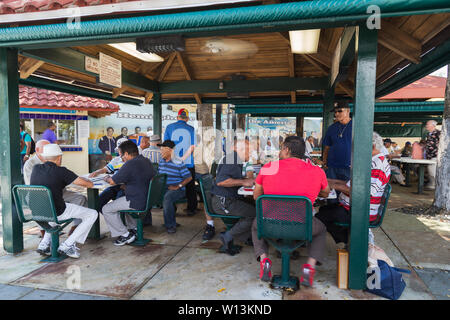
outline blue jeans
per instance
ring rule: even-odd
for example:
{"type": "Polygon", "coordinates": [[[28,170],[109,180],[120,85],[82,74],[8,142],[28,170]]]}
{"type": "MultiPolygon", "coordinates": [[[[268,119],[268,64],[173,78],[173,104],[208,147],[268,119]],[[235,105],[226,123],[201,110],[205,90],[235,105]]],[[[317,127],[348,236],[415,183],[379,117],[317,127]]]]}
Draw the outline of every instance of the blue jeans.
{"type": "Polygon", "coordinates": [[[164,196],[163,203],[164,222],[165,226],[167,229],[176,227],[175,208],[175,202],[183,198],[184,198],[186,193],[185,188],[181,189],[175,190],[167,190],[164,196]]]}
{"type": "Polygon", "coordinates": [[[350,167],[346,168],[338,168],[328,167],[327,171],[326,169],[326,174],[327,178],[332,179],[337,179],[341,180],[346,181],[350,180],[350,167]]]}

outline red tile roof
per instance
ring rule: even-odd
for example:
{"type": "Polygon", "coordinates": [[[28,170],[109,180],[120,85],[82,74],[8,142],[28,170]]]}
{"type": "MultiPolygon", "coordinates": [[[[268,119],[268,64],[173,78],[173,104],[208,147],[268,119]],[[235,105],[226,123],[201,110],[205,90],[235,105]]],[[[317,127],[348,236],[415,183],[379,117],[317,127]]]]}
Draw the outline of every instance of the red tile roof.
{"type": "Polygon", "coordinates": [[[97,114],[100,112],[105,116],[120,110],[119,105],[103,100],[81,96],[78,96],[65,93],[32,87],[19,85],[19,100],[20,106],[27,107],[46,107],[58,109],[68,109],[84,111],[92,111],[97,114]]]}
{"type": "Polygon", "coordinates": [[[135,1],[139,0],[0,0],[0,14],[9,14],[31,12],[54,10],[58,9],[67,8],[71,6],[76,6],[80,7],[100,5],[117,3],[135,1]]]}
{"type": "Polygon", "coordinates": [[[409,85],[398,90],[390,94],[380,98],[381,99],[420,99],[441,98],[445,97],[446,77],[428,76],[423,78],[414,82],[409,85]]]}

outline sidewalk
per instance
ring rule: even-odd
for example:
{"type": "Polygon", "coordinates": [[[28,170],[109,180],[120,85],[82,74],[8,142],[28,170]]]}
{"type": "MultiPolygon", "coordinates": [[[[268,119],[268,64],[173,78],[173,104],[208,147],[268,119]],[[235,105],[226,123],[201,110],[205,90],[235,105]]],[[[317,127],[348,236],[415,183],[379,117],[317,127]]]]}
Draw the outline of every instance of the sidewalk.
{"type": "MultiPolygon", "coordinates": [[[[233,257],[216,252],[221,245],[217,235],[226,228],[220,220],[215,220],[216,234],[213,240],[203,243],[202,237],[205,220],[203,213],[198,213],[193,217],[185,216],[180,205],[177,221],[180,225],[176,234],[170,235],[164,232],[162,210],[153,210],[153,226],[145,227],[145,237],[153,239],[146,247],[114,246],[109,236],[99,241],[90,240],[81,247],[81,259],[68,259],[56,264],[39,263],[41,256],[34,251],[39,241],[37,228],[31,224],[24,226],[24,251],[16,255],[7,254],[0,248],[0,299],[7,297],[11,299],[149,299],[188,299],[203,300],[234,299],[238,300],[267,299],[271,300],[322,299],[352,300],[359,299],[377,300],[382,298],[361,291],[337,289],[336,284],[336,256],[335,245],[330,236],[327,240],[327,254],[323,265],[318,267],[314,288],[304,288],[291,295],[270,288],[269,284],[259,281],[259,264],[255,259],[252,247],[244,246],[241,253],[233,257]],[[80,289],[68,289],[68,282],[74,270],[79,270],[80,289]]],[[[382,227],[374,230],[376,244],[382,247],[397,267],[413,269],[412,275],[404,275],[407,286],[401,298],[403,300],[416,299],[421,300],[448,299],[450,284],[448,273],[450,269],[449,250],[450,227],[448,223],[440,223],[388,210],[382,227]]],[[[301,249],[301,258],[291,262],[291,274],[299,276],[300,267],[306,260],[305,251],[301,249]]],[[[273,264],[273,274],[281,274],[281,260],[276,257],[275,252],[271,247],[270,253],[273,264]]],[[[108,233],[105,223],[101,221],[102,233],[108,233]]]]}

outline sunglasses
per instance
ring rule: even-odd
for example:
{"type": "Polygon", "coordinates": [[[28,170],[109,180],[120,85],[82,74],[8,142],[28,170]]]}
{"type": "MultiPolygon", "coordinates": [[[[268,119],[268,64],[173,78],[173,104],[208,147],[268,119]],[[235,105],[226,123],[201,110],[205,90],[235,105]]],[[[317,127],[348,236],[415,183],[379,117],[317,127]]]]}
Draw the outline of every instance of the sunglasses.
{"type": "Polygon", "coordinates": [[[340,113],[344,111],[341,109],[337,110],[335,110],[334,113],[340,113]]]}

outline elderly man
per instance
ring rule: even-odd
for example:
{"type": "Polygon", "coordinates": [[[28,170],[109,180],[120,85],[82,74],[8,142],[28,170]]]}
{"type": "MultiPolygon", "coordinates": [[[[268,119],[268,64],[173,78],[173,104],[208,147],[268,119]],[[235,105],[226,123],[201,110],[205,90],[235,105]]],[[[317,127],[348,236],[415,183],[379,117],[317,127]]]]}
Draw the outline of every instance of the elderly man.
{"type": "Polygon", "coordinates": [[[143,151],[142,155],[147,158],[153,163],[159,163],[161,159],[161,150],[159,146],[157,145],[161,143],[161,139],[159,135],[154,135],[150,136],[150,145],[147,149],[143,150],[143,151]]]}
{"type": "MultiPolygon", "coordinates": [[[[320,208],[319,212],[314,216],[323,222],[334,239],[336,243],[342,243],[346,244],[348,241],[348,234],[347,229],[336,225],[335,222],[344,223],[350,223],[351,219],[350,197],[351,191],[351,185],[350,180],[346,181],[332,179],[328,179],[329,185],[337,191],[341,191],[339,198],[339,204],[328,205],[320,208]]],[[[389,181],[391,173],[390,166],[385,155],[380,151],[383,147],[383,141],[378,133],[374,132],[373,137],[371,177],[370,198],[369,222],[376,219],[380,202],[386,186],[389,181]]]]}
{"type": "MultiPolygon", "coordinates": [[[[43,164],[46,160],[42,157],[43,147],[51,143],[46,140],[39,140],[36,144],[36,151],[34,155],[25,163],[23,175],[24,175],[24,181],[26,185],[30,185],[30,181],[32,172],[35,166],[39,164],[43,164]]],[[[87,198],[83,195],[79,193],[70,191],[64,188],[63,192],[63,196],[64,202],[74,204],[78,206],[87,207],[87,198]]],[[[77,219],[74,219],[73,224],[69,232],[69,236],[72,234],[76,227],[80,224],[81,220],[77,219]]],[[[44,229],[41,230],[41,235],[44,236],[44,229]]]]}
{"type": "MultiPolygon", "coordinates": [[[[79,177],[74,173],[61,165],[63,153],[58,145],[54,144],[48,144],[43,147],[41,155],[45,163],[41,164],[36,164],[33,169],[30,180],[30,185],[42,185],[48,187],[51,191],[56,213],[61,221],[72,218],[82,220],[75,230],[58,248],[58,252],[73,258],[79,258],[80,256],[76,243],[84,243],[92,226],[96,220],[98,215],[97,211],[81,206],[65,202],[63,196],[64,189],[67,185],[72,184],[88,188],[92,188],[94,184],[90,181],[79,177]]],[[[51,255],[50,251],[51,235],[46,232],[38,247],[38,253],[45,255],[51,255]]]]}
{"type": "Polygon", "coordinates": [[[176,146],[175,151],[175,155],[181,159],[185,159],[183,162],[191,173],[192,179],[186,187],[186,196],[188,204],[187,207],[187,213],[189,217],[196,213],[198,203],[196,190],[195,187],[195,168],[193,154],[195,143],[195,132],[194,128],[186,123],[189,121],[189,111],[186,109],[180,109],[177,118],[177,122],[171,124],[167,126],[164,136],[164,140],[170,140],[174,142],[176,146]]]}
{"type": "MultiPolygon", "coordinates": [[[[379,151],[389,160],[396,158],[400,158],[401,156],[400,154],[396,153],[392,147],[392,143],[391,139],[388,138],[383,140],[384,146],[379,151]],[[391,150],[393,151],[388,151],[391,150]]],[[[404,177],[400,168],[394,165],[390,165],[390,168],[393,175],[393,180],[401,186],[406,187],[405,181],[405,177],[404,177]]]]}
{"type": "Polygon", "coordinates": [[[242,196],[238,195],[238,190],[241,186],[248,187],[252,187],[255,179],[246,177],[243,171],[243,163],[250,160],[250,148],[248,140],[235,140],[233,145],[232,152],[226,155],[220,162],[217,168],[216,180],[213,184],[211,192],[212,196],[212,208],[215,213],[226,215],[241,216],[242,218],[228,231],[220,235],[224,251],[231,255],[237,253],[233,248],[233,239],[244,241],[248,240],[251,234],[251,226],[256,214],[256,210],[254,206],[243,200],[242,196]]]}
{"type": "MultiPolygon", "coordinates": [[[[262,194],[303,196],[308,197],[313,204],[317,197],[327,197],[330,191],[325,173],[321,168],[313,164],[305,158],[305,144],[304,139],[296,136],[290,136],[285,139],[279,154],[279,161],[272,162],[263,166],[256,180],[254,195],[255,201],[262,194]],[[278,168],[274,174],[273,168],[278,168]]],[[[326,229],[322,222],[316,218],[313,218],[312,229],[312,241],[309,247],[309,257],[306,264],[303,265],[302,270],[301,283],[312,287],[316,263],[322,261],[326,246],[326,229]]],[[[252,227],[252,236],[256,258],[260,261],[260,279],[263,281],[269,281],[271,276],[271,267],[272,263],[268,256],[268,245],[265,239],[258,239],[257,228],[257,219],[254,219],[252,227]]]]}
{"type": "Polygon", "coordinates": [[[331,125],[327,130],[323,140],[324,151],[323,154],[323,167],[326,171],[327,177],[333,179],[347,180],[350,179],[351,152],[352,144],[352,121],[350,117],[350,109],[347,102],[339,101],[331,112],[334,112],[336,122],[331,125]]]}
{"type": "Polygon", "coordinates": [[[167,174],[167,179],[166,183],[167,189],[163,201],[164,223],[168,233],[172,234],[176,232],[175,203],[184,197],[186,192],[185,187],[193,180],[192,175],[180,159],[175,156],[175,143],[170,140],[165,140],[162,144],[158,144],[161,149],[161,156],[162,158],[159,163],[158,170],[160,174],[167,174]]]}
{"type": "Polygon", "coordinates": [[[113,186],[123,184],[125,188],[125,195],[103,206],[102,210],[105,220],[111,231],[111,237],[119,237],[114,241],[114,245],[121,246],[131,243],[135,240],[137,221],[128,215],[125,216],[126,220],[126,225],[123,224],[120,215],[120,210],[144,210],[147,203],[149,188],[149,183],[156,173],[150,161],[139,154],[136,144],[131,141],[126,141],[119,145],[119,151],[124,163],[120,170],[111,177],[107,176],[104,180],[113,186]]]}
{"type": "Polygon", "coordinates": [[[138,151],[141,156],[143,152],[143,150],[147,149],[150,145],[150,138],[147,136],[143,136],[141,139],[140,143],[138,147],[138,151]]]}
{"type": "MultiPolygon", "coordinates": [[[[431,160],[437,160],[438,148],[440,136],[440,131],[436,129],[437,123],[435,120],[429,120],[426,125],[426,129],[428,132],[426,139],[426,143],[425,147],[426,153],[426,159],[431,160]]],[[[428,166],[429,181],[424,187],[424,189],[429,190],[435,190],[436,164],[432,164],[428,166]]]]}

